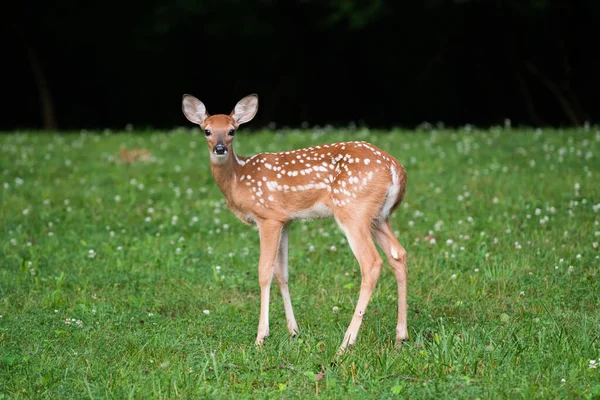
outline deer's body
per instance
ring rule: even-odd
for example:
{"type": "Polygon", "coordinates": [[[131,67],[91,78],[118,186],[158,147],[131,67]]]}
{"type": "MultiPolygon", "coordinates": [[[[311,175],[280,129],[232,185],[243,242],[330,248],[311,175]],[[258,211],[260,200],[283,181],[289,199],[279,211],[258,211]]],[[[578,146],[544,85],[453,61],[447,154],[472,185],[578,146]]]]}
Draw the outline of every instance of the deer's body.
{"type": "Polygon", "coordinates": [[[335,216],[345,220],[349,217],[344,214],[357,215],[375,222],[385,220],[401,200],[404,193],[406,174],[403,166],[387,153],[366,142],[346,142],[320,145],[307,148],[273,153],[261,153],[251,157],[240,157],[234,154],[228,163],[212,165],[212,172],[217,181],[225,183],[219,186],[227,200],[228,206],[244,223],[253,224],[258,219],[274,219],[284,223],[296,219],[314,219],[335,216]],[[352,167],[372,164],[373,168],[363,172],[352,167]]]}
{"type": "Polygon", "coordinates": [[[241,157],[235,154],[232,144],[235,130],[239,125],[252,119],[258,107],[258,100],[255,94],[240,100],[230,115],[209,115],[204,105],[196,98],[185,94],[183,101],[183,112],[189,120],[200,125],[205,131],[211,156],[211,171],[232,212],[245,223],[258,225],[260,237],[259,283],[261,288],[261,310],[256,342],[261,344],[270,331],[268,325],[270,286],[273,275],[280,287],[289,331],[294,335],[299,331],[292,309],[288,286],[288,267],[287,263],[288,227],[292,220],[333,217],[345,234],[352,250],[361,266],[362,280],[360,294],[354,315],[339,350],[355,342],[368,303],[382,266],[382,261],[373,241],[373,236],[387,255],[398,282],[398,321],[395,339],[399,342],[408,339],[406,316],[406,252],[393,235],[389,223],[389,217],[402,201],[406,187],[406,172],[401,163],[384,151],[366,142],[346,142],[316,145],[311,147],[274,153],[263,153],[248,157],[241,157]]]}

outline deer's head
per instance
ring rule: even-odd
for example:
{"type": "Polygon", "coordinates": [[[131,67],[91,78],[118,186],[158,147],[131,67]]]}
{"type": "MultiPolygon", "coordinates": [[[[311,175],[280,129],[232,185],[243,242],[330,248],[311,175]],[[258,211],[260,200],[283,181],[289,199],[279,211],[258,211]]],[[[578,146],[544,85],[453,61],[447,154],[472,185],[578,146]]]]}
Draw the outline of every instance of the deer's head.
{"type": "Polygon", "coordinates": [[[191,95],[185,94],[182,100],[182,109],[184,114],[189,121],[199,125],[204,132],[210,152],[211,160],[213,163],[220,164],[226,162],[232,150],[232,143],[234,139],[236,131],[241,124],[248,122],[255,116],[258,109],[258,96],[254,94],[249,95],[240,100],[229,115],[223,114],[210,115],[205,106],[200,100],[191,95]]]}

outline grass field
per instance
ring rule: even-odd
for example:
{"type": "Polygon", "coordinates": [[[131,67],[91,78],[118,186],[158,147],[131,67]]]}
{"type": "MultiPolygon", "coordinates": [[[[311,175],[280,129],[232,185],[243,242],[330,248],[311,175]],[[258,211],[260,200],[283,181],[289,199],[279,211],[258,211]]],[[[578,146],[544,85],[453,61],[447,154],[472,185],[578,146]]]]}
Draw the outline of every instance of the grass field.
{"type": "Polygon", "coordinates": [[[360,269],[333,219],[294,223],[290,231],[290,284],[293,307],[302,332],[296,340],[288,336],[279,288],[272,286],[270,336],[261,349],[254,346],[259,306],[257,230],[242,224],[228,211],[210,173],[205,139],[196,129],[167,132],[111,132],[59,134],[19,133],[0,136],[0,399],[39,398],[319,398],[600,398],[600,211],[600,130],[537,130],[499,129],[480,131],[467,127],[459,130],[371,132],[365,130],[243,131],[237,135],[236,150],[241,156],[344,140],[367,140],[396,156],[408,170],[408,188],[404,203],[392,217],[392,226],[408,253],[409,278],[408,291],[410,341],[397,351],[393,346],[397,313],[396,281],[388,268],[383,271],[371,301],[355,347],[335,364],[331,364],[358,299],[360,269]],[[128,165],[119,163],[119,148],[151,150],[153,159],[128,165]]]}

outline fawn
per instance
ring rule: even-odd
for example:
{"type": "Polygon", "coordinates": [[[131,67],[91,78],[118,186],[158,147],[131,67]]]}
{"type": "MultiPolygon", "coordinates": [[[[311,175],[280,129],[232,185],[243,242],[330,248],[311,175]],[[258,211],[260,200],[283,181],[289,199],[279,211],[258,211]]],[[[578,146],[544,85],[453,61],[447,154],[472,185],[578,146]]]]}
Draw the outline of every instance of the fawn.
{"type": "Polygon", "coordinates": [[[252,120],[258,109],[258,95],[252,94],[240,99],[230,114],[210,115],[202,101],[186,93],[182,100],[182,109],[186,118],[204,131],[210,153],[210,168],[215,181],[226,199],[229,208],[244,224],[257,224],[260,240],[260,254],[258,266],[258,278],[260,286],[260,313],[256,343],[261,345],[269,333],[269,310],[270,288],[273,276],[280,288],[289,332],[295,336],[299,331],[292,307],[288,286],[288,227],[293,220],[323,218],[333,216],[346,237],[352,250],[360,265],[362,278],[359,297],[354,314],[339,348],[339,354],[355,342],[373,290],[379,277],[383,262],[373,242],[373,236],[386,255],[397,280],[398,290],[398,320],[396,330],[396,344],[408,339],[406,289],[407,275],[406,252],[392,233],[388,217],[400,204],[405,194],[407,175],[403,165],[389,154],[366,142],[347,142],[318,145],[306,148],[272,153],[261,153],[250,157],[238,156],[232,147],[235,133],[239,126],[252,120]]]}

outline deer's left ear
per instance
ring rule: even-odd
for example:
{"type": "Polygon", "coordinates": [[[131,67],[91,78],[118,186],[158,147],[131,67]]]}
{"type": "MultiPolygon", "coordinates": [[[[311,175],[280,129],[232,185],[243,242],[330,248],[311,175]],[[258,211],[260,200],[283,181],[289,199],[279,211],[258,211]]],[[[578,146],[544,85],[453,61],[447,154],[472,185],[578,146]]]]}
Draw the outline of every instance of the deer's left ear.
{"type": "Polygon", "coordinates": [[[239,125],[248,122],[253,119],[257,112],[258,108],[258,94],[252,94],[245,97],[238,102],[233,110],[229,116],[239,125]]]}

